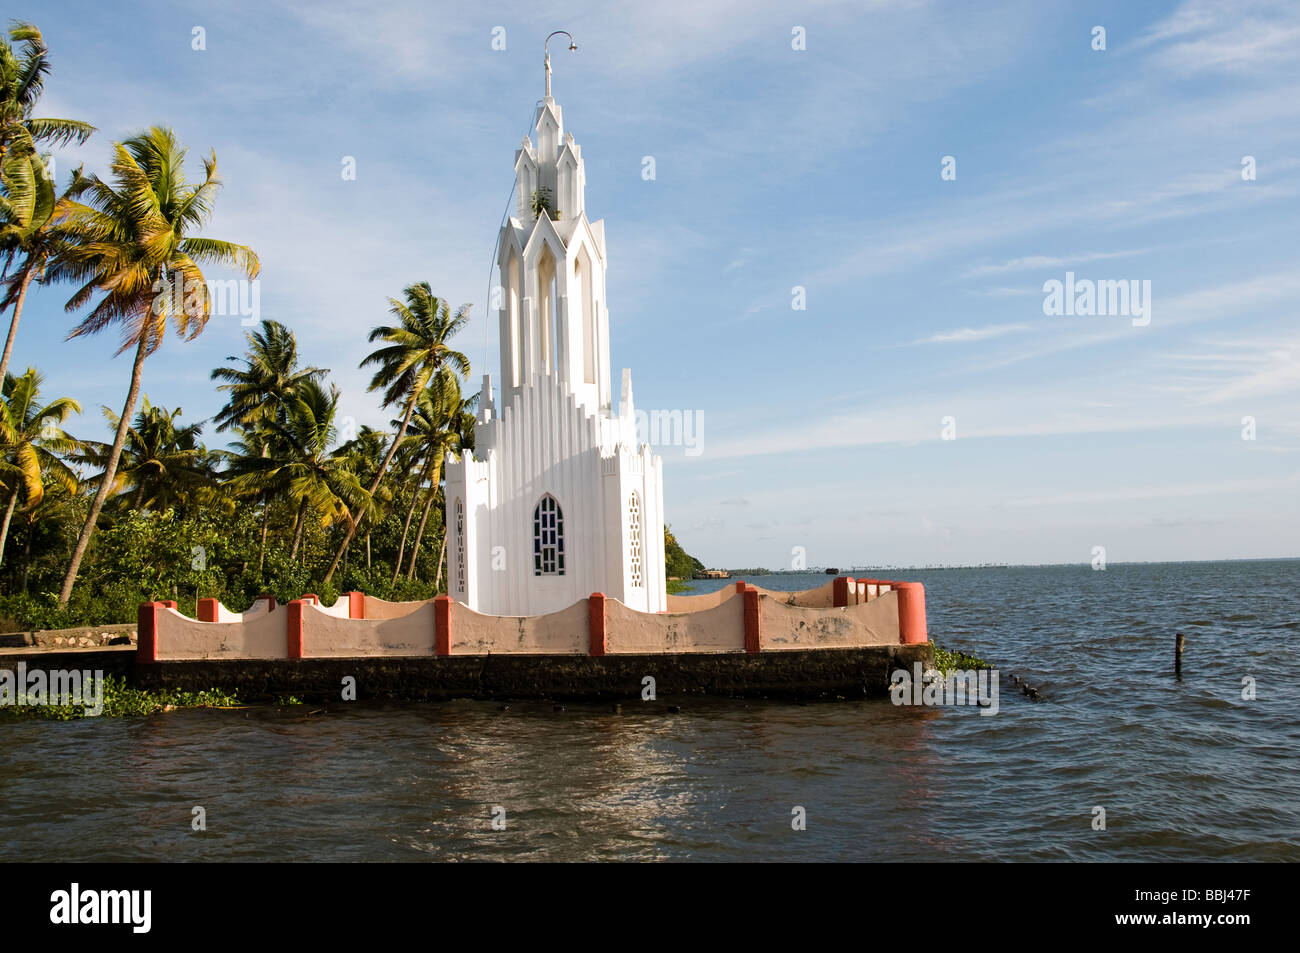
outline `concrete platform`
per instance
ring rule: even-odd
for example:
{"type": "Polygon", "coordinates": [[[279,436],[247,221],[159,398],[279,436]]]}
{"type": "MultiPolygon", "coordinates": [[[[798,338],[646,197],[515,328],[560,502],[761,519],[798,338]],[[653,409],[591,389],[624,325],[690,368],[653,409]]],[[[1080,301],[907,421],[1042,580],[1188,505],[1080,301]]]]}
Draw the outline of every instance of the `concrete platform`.
{"type": "Polygon", "coordinates": [[[13,668],[22,660],[31,668],[102,669],[142,688],[174,688],[193,691],[214,688],[237,692],[242,700],[251,701],[288,695],[311,701],[340,700],[344,677],[356,678],[357,699],[446,700],[456,698],[600,700],[640,700],[645,676],[654,678],[656,696],[699,696],[807,699],[856,698],[887,695],[890,672],[898,668],[909,669],[914,661],[933,662],[932,645],[923,644],[794,650],[760,653],[622,655],[604,657],[503,655],[435,657],[164,661],[137,665],[133,654],[122,650],[10,651],[0,655],[0,668],[13,668]]]}

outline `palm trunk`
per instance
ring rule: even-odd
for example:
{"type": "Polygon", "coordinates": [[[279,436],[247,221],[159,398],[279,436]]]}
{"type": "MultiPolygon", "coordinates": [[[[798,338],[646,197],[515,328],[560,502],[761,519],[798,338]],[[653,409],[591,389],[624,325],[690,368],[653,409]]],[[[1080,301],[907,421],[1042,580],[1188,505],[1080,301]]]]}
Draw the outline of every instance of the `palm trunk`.
{"type": "Polygon", "coordinates": [[[257,574],[260,581],[263,572],[264,556],[268,531],[269,511],[269,501],[263,495],[263,516],[259,548],[259,557],[257,574]]]}
{"type": "Polygon", "coordinates": [[[69,600],[98,518],[114,480],[134,408],[140,392],[144,361],[148,354],[148,326],[147,321],[139,334],[130,385],[104,475],[74,549],[59,595],[59,605],[64,608],[69,600]]]}
{"type": "MultiPolygon", "coordinates": [[[[442,477],[442,461],[440,457],[434,460],[433,471],[431,477],[430,493],[426,500],[410,563],[408,574],[408,579],[414,578],[416,560],[425,526],[432,504],[436,498],[437,493],[442,477]]],[[[444,524],[444,541],[446,528],[444,524]]]]}
{"type": "MultiPolygon", "coordinates": [[[[412,416],[418,394],[413,392],[407,404],[401,425],[390,446],[367,492],[372,497],[377,490],[401,440],[404,436],[412,416]]],[[[359,526],[359,520],[350,524],[346,537],[334,558],[323,580],[323,585],[328,586],[342,558],[343,551],[355,536],[359,526]]],[[[362,519],[366,516],[363,512],[362,519]]]]}
{"type": "Polygon", "coordinates": [[[412,552],[407,575],[408,580],[414,578],[416,561],[429,514],[436,495],[436,491],[431,491],[426,499],[412,552]]]}
{"type": "Polygon", "coordinates": [[[31,542],[35,527],[34,523],[29,521],[24,547],[24,554],[23,563],[20,581],[20,590],[23,594],[27,592],[29,571],[31,558],[31,542]]]}
{"type": "Polygon", "coordinates": [[[291,562],[297,556],[302,536],[303,529],[305,522],[305,512],[307,508],[307,499],[305,495],[301,502],[296,518],[291,552],[290,557],[291,562]]]}
{"type": "Polygon", "coordinates": [[[15,509],[19,493],[18,487],[16,485],[10,496],[9,502],[3,518],[3,523],[0,527],[0,564],[3,563],[4,555],[10,526],[13,513],[15,509]]]}
{"type": "Polygon", "coordinates": [[[404,524],[398,553],[390,586],[394,585],[400,573],[405,551],[407,537],[410,525],[419,497],[420,488],[427,477],[431,461],[425,464],[416,483],[411,502],[404,524]]]}
{"type": "Polygon", "coordinates": [[[366,567],[368,571],[371,569],[371,534],[368,529],[365,537],[366,545],[366,567]]]}
{"type": "Polygon", "coordinates": [[[446,530],[444,526],[444,531],[440,547],[438,566],[435,579],[435,590],[440,592],[443,565],[446,547],[446,530]]]}
{"type": "Polygon", "coordinates": [[[33,275],[33,270],[29,262],[22,275],[18,292],[14,304],[13,315],[3,353],[0,357],[0,383],[3,381],[9,365],[26,294],[33,275]]]}

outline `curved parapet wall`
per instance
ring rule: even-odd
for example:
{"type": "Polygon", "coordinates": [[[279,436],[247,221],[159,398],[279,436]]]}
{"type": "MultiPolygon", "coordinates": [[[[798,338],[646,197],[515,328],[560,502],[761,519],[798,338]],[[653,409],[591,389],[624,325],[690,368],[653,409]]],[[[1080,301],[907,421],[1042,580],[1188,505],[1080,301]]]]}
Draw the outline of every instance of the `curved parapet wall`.
{"type": "Polygon", "coordinates": [[[234,612],[214,598],[201,598],[197,600],[197,620],[203,622],[236,622],[247,621],[270,612],[276,603],[273,597],[266,595],[257,598],[245,612],[234,612]]]}
{"type": "MultiPolygon", "coordinates": [[[[326,609],[310,594],[283,606],[265,599],[235,620],[217,621],[223,610],[213,599],[199,611],[214,621],[190,619],[177,611],[175,602],[153,602],[139,607],[137,661],[431,656],[544,655],[566,656],[718,654],[825,648],[830,649],[928,642],[923,585],[839,578],[831,584],[832,606],[803,606],[786,593],[766,592],[740,582],[712,606],[684,612],[643,613],[597,592],[561,611],[539,616],[511,617],[482,615],[445,596],[418,602],[392,603],[351,593],[326,609]]],[[[826,587],[808,591],[820,602],[826,587]]]]}
{"type": "Polygon", "coordinates": [[[638,654],[704,652],[741,652],[745,650],[745,633],[742,600],[729,598],[714,607],[690,612],[649,614],[634,611],[615,599],[605,599],[607,641],[605,650],[609,654],[638,654]]]}
{"type": "Polygon", "coordinates": [[[426,600],[403,602],[391,602],[367,595],[363,597],[365,619],[385,619],[400,618],[418,610],[433,600],[426,600]]]}
{"type": "Polygon", "coordinates": [[[584,599],[565,609],[542,616],[492,616],[480,614],[457,602],[451,602],[449,647],[451,655],[525,654],[556,655],[587,655],[589,648],[589,615],[588,600],[584,599]]]}
{"type": "Polygon", "coordinates": [[[805,590],[795,591],[772,590],[746,583],[742,580],[715,591],[694,596],[668,596],[668,612],[694,612],[712,608],[729,600],[745,588],[755,589],[762,595],[792,606],[812,608],[823,608],[867,602],[890,590],[890,584],[879,580],[857,579],[850,577],[838,577],[820,586],[805,590]],[[842,590],[846,601],[837,601],[837,595],[842,590]]]}
{"type": "Polygon", "coordinates": [[[352,619],[333,611],[341,604],[347,610],[347,600],[341,597],[331,610],[303,601],[301,621],[301,657],[429,656],[435,654],[435,632],[434,605],[432,601],[418,603],[415,609],[400,616],[371,619],[352,619]]]}
{"type": "MultiPolygon", "coordinates": [[[[190,659],[284,659],[289,657],[287,647],[288,607],[278,606],[236,622],[202,622],[183,615],[173,607],[160,603],[149,605],[152,617],[148,626],[156,648],[153,660],[190,659]]],[[[146,631],[144,616],[146,607],[142,606],[139,632],[146,631]]]]}
{"type": "Polygon", "coordinates": [[[888,593],[882,597],[865,603],[844,607],[810,608],[789,605],[782,601],[765,596],[760,596],[760,651],[818,648],[841,648],[896,644],[900,643],[900,629],[896,594],[888,593]]]}

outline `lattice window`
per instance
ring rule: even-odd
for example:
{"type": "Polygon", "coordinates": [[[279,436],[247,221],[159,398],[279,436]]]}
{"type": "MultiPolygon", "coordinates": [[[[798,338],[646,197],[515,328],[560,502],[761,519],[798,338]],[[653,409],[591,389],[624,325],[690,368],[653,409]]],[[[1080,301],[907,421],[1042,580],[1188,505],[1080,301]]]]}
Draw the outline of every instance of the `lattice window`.
{"type": "Polygon", "coordinates": [[[465,593],[466,566],[464,508],[462,500],[457,497],[455,508],[456,555],[457,561],[457,591],[461,594],[465,593]]]}
{"type": "Polygon", "coordinates": [[[634,589],[643,587],[642,566],[642,531],[640,499],[637,492],[633,491],[630,497],[628,507],[629,531],[629,540],[631,559],[631,585],[634,589]]]}
{"type": "Polygon", "coordinates": [[[563,515],[558,503],[550,494],[543,496],[534,511],[534,575],[565,575],[565,557],[563,515]]]}

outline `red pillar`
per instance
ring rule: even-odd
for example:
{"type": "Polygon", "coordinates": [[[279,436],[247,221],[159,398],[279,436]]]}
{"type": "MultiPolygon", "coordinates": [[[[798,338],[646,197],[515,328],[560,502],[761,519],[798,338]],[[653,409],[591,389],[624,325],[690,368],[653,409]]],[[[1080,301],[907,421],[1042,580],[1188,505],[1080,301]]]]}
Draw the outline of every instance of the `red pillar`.
{"type": "Polygon", "coordinates": [[[760,630],[759,593],[756,588],[748,587],[742,593],[745,645],[746,653],[754,654],[760,652],[760,630]]]}
{"type": "Polygon", "coordinates": [[[451,624],[450,615],[452,599],[447,595],[438,595],[434,600],[435,616],[435,654],[439,656],[450,656],[451,624]]]}
{"type": "Polygon", "coordinates": [[[595,657],[601,657],[605,655],[607,650],[607,633],[606,624],[605,595],[596,591],[589,596],[589,655],[595,657]]]}
{"type": "Polygon", "coordinates": [[[136,663],[152,663],[157,661],[157,619],[159,602],[141,603],[138,608],[137,623],[137,648],[136,663]]]}
{"type": "Polygon", "coordinates": [[[746,583],[742,580],[735,582],[735,591],[739,593],[743,593],[746,587],[746,583]]]}
{"type": "Polygon", "coordinates": [[[268,600],[270,604],[269,608],[272,610],[276,609],[277,603],[275,597],[268,593],[263,593],[257,598],[268,600]]]}
{"type": "Polygon", "coordinates": [[[291,601],[287,606],[287,658],[292,659],[303,659],[303,645],[304,625],[303,620],[305,600],[300,599],[291,601]]]}
{"type": "Polygon", "coordinates": [[[924,643],[928,641],[924,589],[923,584],[916,582],[902,582],[892,584],[898,595],[898,611],[900,638],[901,644],[924,643]]]}
{"type": "Polygon", "coordinates": [[[364,593],[355,591],[348,592],[349,606],[349,618],[356,619],[365,619],[365,598],[364,593]]]}
{"type": "Polygon", "coordinates": [[[849,581],[847,577],[838,577],[833,580],[833,606],[838,607],[846,607],[849,603],[849,581]]]}
{"type": "Polygon", "coordinates": [[[320,606],[320,600],[318,595],[310,593],[302,595],[302,601],[311,600],[315,605],[320,606]]]}
{"type": "Polygon", "coordinates": [[[207,622],[216,622],[218,617],[218,600],[215,598],[205,597],[198,600],[197,609],[197,615],[198,621],[207,622]]]}

